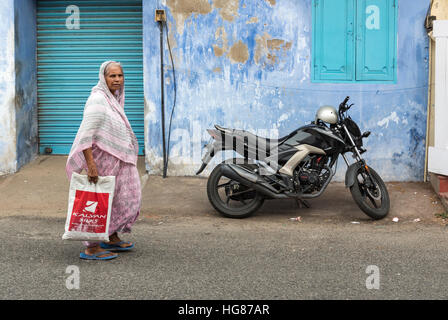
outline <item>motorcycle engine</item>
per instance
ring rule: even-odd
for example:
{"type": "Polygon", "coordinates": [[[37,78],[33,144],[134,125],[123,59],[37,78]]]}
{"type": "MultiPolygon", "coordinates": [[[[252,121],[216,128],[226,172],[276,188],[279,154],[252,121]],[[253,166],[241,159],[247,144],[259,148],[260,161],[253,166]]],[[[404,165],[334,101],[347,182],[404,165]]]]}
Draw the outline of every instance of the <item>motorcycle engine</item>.
{"type": "Polygon", "coordinates": [[[327,159],[324,159],[324,157],[315,157],[304,163],[304,165],[296,172],[295,179],[295,186],[297,191],[304,193],[309,193],[320,190],[320,189],[328,178],[329,174],[326,170],[322,170],[327,159]]]}
{"type": "Polygon", "coordinates": [[[319,173],[317,170],[313,169],[303,169],[300,173],[298,177],[301,185],[308,184],[316,184],[319,180],[319,173]]]}

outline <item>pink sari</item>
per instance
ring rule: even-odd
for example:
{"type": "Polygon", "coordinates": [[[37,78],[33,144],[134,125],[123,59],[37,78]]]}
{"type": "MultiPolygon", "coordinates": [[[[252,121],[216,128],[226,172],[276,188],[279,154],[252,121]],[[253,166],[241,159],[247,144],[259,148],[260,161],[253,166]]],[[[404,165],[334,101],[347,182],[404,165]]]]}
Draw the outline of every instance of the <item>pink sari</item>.
{"type": "MultiPolygon", "coordinates": [[[[66,167],[66,174],[70,181],[73,172],[81,173],[83,169],[87,170],[87,164],[83,153],[85,149],[92,148],[93,157],[100,176],[106,176],[111,175],[116,177],[116,185],[112,208],[109,231],[109,235],[118,232],[130,232],[133,224],[139,215],[141,202],[140,178],[136,167],[138,154],[138,143],[127,118],[124,112],[124,87],[114,96],[107,87],[104,72],[107,65],[114,61],[106,61],[100,68],[98,84],[92,88],[91,94],[85,105],[83,119],[68,157],[66,167]]],[[[88,247],[97,245],[97,242],[83,242],[88,247]]]]}

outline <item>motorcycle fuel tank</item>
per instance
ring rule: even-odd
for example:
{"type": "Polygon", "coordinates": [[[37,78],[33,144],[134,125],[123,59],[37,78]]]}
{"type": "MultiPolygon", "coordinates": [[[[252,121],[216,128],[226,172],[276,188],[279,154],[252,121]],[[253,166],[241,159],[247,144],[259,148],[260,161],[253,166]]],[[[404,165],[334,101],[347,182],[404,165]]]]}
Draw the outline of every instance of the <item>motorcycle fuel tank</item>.
{"type": "Polygon", "coordinates": [[[304,144],[310,145],[324,150],[326,154],[331,154],[343,151],[345,144],[343,140],[332,132],[329,128],[313,124],[309,124],[299,128],[290,134],[288,138],[284,142],[280,148],[280,151],[286,151],[286,149],[299,145],[304,144]]]}

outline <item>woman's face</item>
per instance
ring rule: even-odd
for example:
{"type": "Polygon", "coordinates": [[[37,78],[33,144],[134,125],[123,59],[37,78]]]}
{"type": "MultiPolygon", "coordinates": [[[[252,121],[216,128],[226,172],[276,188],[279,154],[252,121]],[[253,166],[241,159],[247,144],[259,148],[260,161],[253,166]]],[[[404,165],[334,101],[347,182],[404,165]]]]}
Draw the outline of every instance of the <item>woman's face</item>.
{"type": "Polygon", "coordinates": [[[124,83],[124,77],[122,68],[118,65],[112,65],[107,68],[107,69],[105,77],[106,83],[110,91],[113,93],[117,90],[121,89],[124,83]]]}

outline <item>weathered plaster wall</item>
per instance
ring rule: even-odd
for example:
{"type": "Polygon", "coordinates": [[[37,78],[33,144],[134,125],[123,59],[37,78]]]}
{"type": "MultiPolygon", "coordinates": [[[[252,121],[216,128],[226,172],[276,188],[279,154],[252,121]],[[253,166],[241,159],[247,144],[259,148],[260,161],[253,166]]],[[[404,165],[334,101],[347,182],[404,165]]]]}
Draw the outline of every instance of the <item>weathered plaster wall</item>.
{"type": "Polygon", "coordinates": [[[16,124],[17,146],[17,169],[31,160],[38,154],[37,104],[36,63],[36,0],[15,0],[15,61],[16,83],[15,102],[16,124]]]}
{"type": "MultiPolygon", "coordinates": [[[[177,100],[172,125],[169,175],[194,175],[201,162],[201,146],[210,140],[205,130],[214,124],[248,130],[264,136],[283,136],[312,120],[318,107],[325,104],[338,105],[347,94],[355,105],[350,114],[363,130],[369,130],[373,133],[366,141],[366,160],[387,180],[410,181],[423,179],[425,148],[428,60],[428,42],[423,23],[430,1],[398,1],[398,64],[397,82],[393,84],[312,83],[310,79],[312,21],[311,16],[311,0],[230,0],[176,0],[156,1],[144,0],[144,39],[146,162],[149,173],[161,173],[162,162],[159,32],[158,24],[154,22],[154,9],[166,8],[169,34],[175,66],[177,82],[177,100]]],[[[165,79],[167,119],[169,118],[173,101],[173,77],[165,42],[165,79]]],[[[345,166],[341,160],[336,178],[342,180],[345,166]]],[[[211,164],[205,174],[212,169],[211,164]]]]}
{"type": "Polygon", "coordinates": [[[36,4],[34,0],[8,0],[0,2],[0,59],[0,175],[13,173],[37,155],[37,102],[36,79],[36,4]]]}
{"type": "Polygon", "coordinates": [[[14,4],[13,0],[5,0],[0,2],[0,34],[0,175],[15,172],[17,166],[16,159],[16,134],[15,111],[15,76],[14,53],[14,4]]]}

